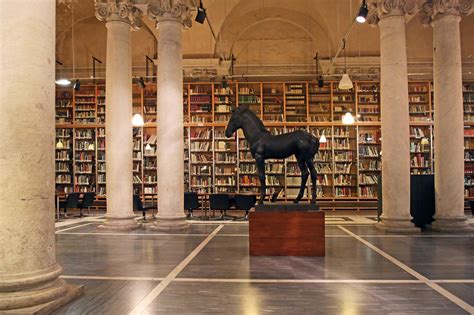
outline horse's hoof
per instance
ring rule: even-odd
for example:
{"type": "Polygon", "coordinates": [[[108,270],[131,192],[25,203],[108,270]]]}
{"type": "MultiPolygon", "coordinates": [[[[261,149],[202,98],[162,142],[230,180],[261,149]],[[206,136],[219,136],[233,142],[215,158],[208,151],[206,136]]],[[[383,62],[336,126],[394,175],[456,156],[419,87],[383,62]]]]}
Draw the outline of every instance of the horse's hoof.
{"type": "Polygon", "coordinates": [[[292,202],[296,204],[299,203],[299,200],[296,199],[292,202]]]}
{"type": "Polygon", "coordinates": [[[259,200],[257,204],[261,205],[262,203],[263,205],[263,201],[259,200]]]}
{"type": "Polygon", "coordinates": [[[316,204],[316,200],[311,200],[311,204],[316,204]]]}

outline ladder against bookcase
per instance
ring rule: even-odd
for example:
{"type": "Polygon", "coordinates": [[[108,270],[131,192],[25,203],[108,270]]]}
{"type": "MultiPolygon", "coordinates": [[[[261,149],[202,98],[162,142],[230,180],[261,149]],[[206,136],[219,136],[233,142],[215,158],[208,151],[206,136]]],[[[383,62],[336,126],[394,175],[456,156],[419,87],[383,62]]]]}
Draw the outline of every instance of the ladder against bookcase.
{"type": "Polygon", "coordinates": [[[377,186],[380,174],[381,174],[381,132],[379,126],[359,126],[358,135],[358,141],[359,145],[358,150],[359,163],[358,168],[358,173],[359,197],[364,198],[377,198],[378,190],[377,186]]]}
{"type": "Polygon", "coordinates": [[[106,196],[106,139],[105,128],[97,128],[97,134],[96,132],[97,138],[96,142],[97,150],[97,158],[96,162],[97,162],[96,166],[97,172],[97,187],[96,191],[98,196],[106,196]]]}
{"type": "MultiPolygon", "coordinates": [[[[143,132],[142,127],[132,127],[133,147],[133,154],[132,158],[133,162],[133,194],[143,194],[143,132]]],[[[143,104],[143,89],[137,84],[132,84],[132,111],[133,115],[138,114],[144,116],[142,102],[143,104]]]]}
{"type": "Polygon", "coordinates": [[[74,123],[80,125],[87,125],[96,123],[97,114],[97,96],[96,92],[97,86],[95,85],[81,85],[80,91],[75,91],[74,96],[74,123]]]}
{"type": "Polygon", "coordinates": [[[214,86],[213,100],[214,114],[214,123],[221,123],[225,124],[229,121],[231,113],[231,108],[237,106],[236,85],[237,84],[229,82],[224,85],[221,81],[221,83],[215,83],[214,86]]]}
{"type": "Polygon", "coordinates": [[[263,118],[263,122],[284,122],[284,102],[285,104],[284,95],[284,83],[262,83],[262,88],[263,118]]]}
{"type": "Polygon", "coordinates": [[[156,133],[156,127],[145,126],[142,130],[143,134],[142,143],[143,141],[143,149],[139,154],[137,151],[137,156],[142,155],[143,157],[143,176],[142,180],[143,184],[143,193],[146,195],[152,195],[157,193],[157,151],[156,142],[157,138],[156,133]]]}
{"type": "Polygon", "coordinates": [[[213,157],[214,165],[214,192],[219,193],[234,193],[238,191],[237,182],[237,144],[236,137],[226,138],[225,133],[225,127],[217,126],[214,129],[214,159],[213,157]]]}
{"type": "Polygon", "coordinates": [[[212,128],[206,127],[190,127],[190,143],[189,147],[190,153],[190,190],[203,194],[212,193],[213,191],[213,163],[214,165],[213,156],[213,132],[212,128]]]}
{"type": "Polygon", "coordinates": [[[261,120],[262,118],[262,87],[261,83],[237,82],[238,94],[238,106],[244,105],[248,105],[250,110],[254,112],[261,120]]]}
{"type": "Polygon", "coordinates": [[[465,168],[465,197],[470,198],[474,198],[474,82],[467,82],[463,84],[464,121],[465,126],[464,133],[464,146],[465,154],[464,152],[465,168]]]}
{"type": "Polygon", "coordinates": [[[323,134],[326,138],[326,142],[320,142],[319,150],[315,157],[315,167],[317,171],[317,198],[334,198],[334,181],[333,172],[334,168],[333,149],[332,126],[321,127],[309,126],[309,132],[319,139],[320,139],[323,134]]]}
{"type": "Polygon", "coordinates": [[[73,172],[73,163],[72,163],[74,154],[73,141],[73,128],[56,128],[56,146],[55,161],[56,181],[55,179],[56,187],[56,191],[60,193],[65,193],[67,194],[74,191],[73,172]]]}
{"type": "Polygon", "coordinates": [[[74,191],[79,192],[96,192],[96,157],[97,159],[96,150],[96,135],[95,128],[76,128],[74,131],[74,191]]]}
{"type": "Polygon", "coordinates": [[[73,89],[69,87],[58,87],[56,90],[56,102],[55,106],[56,112],[56,117],[55,122],[60,125],[69,124],[73,124],[73,89]]]}
{"type": "Polygon", "coordinates": [[[285,83],[285,117],[287,122],[307,122],[307,87],[305,83],[285,83]]]}
{"type": "Polygon", "coordinates": [[[197,83],[193,84],[190,84],[189,90],[190,98],[189,96],[190,108],[190,123],[212,123],[213,116],[212,99],[213,89],[213,85],[210,83],[197,83]]]}
{"type": "Polygon", "coordinates": [[[317,82],[308,82],[308,108],[309,122],[332,122],[332,105],[331,103],[332,99],[331,82],[325,82],[323,86],[321,87],[318,86],[317,82]]]}

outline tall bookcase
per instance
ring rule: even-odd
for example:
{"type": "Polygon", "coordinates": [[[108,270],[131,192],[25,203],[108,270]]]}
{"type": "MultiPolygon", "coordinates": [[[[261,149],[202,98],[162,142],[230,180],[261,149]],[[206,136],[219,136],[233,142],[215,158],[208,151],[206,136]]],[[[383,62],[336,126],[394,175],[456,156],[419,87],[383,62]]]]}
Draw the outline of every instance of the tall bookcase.
{"type": "MultiPolygon", "coordinates": [[[[273,135],[300,129],[306,130],[319,138],[324,135],[326,139],[315,158],[317,173],[317,195],[320,200],[337,201],[354,201],[377,200],[377,178],[381,174],[380,85],[376,81],[365,81],[355,82],[354,89],[342,91],[337,89],[337,82],[325,82],[321,87],[315,82],[195,82],[183,84],[184,155],[184,190],[201,193],[226,192],[259,192],[259,182],[255,163],[243,134],[239,132],[230,138],[225,138],[225,129],[233,107],[246,105],[260,117],[273,135]],[[356,124],[348,126],[342,124],[341,118],[349,110],[356,118],[356,124]]],[[[105,137],[105,86],[103,82],[95,85],[83,85],[78,92],[70,88],[58,88],[56,95],[56,186],[58,192],[84,191],[96,191],[99,197],[106,195],[105,137]]],[[[143,114],[145,126],[133,128],[133,190],[139,194],[157,194],[156,128],[156,84],[149,82],[144,89],[133,84],[133,113],[143,114]]],[[[429,174],[433,172],[433,88],[431,82],[409,82],[409,95],[411,170],[413,174],[429,174]]],[[[290,158],[286,160],[268,161],[266,168],[267,180],[267,196],[277,193],[280,200],[292,200],[299,191],[300,171],[295,160],[290,158]]],[[[466,197],[474,197],[474,83],[465,82],[463,86],[465,127],[466,197]]],[[[308,189],[303,198],[311,197],[308,189]]],[[[306,187],[312,188],[309,179],[306,187]]]]}

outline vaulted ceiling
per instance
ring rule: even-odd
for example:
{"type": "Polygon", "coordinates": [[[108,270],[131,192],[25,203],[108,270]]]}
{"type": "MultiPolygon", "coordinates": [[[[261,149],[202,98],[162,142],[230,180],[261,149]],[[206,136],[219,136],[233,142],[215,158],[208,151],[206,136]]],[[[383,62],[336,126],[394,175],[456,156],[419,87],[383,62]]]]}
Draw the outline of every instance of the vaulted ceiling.
{"type": "MultiPolygon", "coordinates": [[[[207,24],[193,23],[193,27],[183,32],[183,53],[185,59],[199,59],[204,66],[219,57],[228,58],[232,54],[236,57],[236,72],[241,73],[251,73],[257,70],[279,67],[308,71],[315,67],[313,58],[317,52],[322,60],[333,58],[344,35],[350,27],[360,5],[360,0],[203,0],[207,13],[217,37],[215,41],[207,24]]],[[[105,62],[106,48],[106,25],[95,18],[93,0],[57,0],[57,40],[56,47],[57,59],[63,62],[65,71],[74,67],[76,72],[86,72],[91,68],[93,56],[105,62]]],[[[369,25],[356,23],[349,36],[347,43],[347,54],[352,64],[367,62],[367,57],[379,57],[379,30],[369,25]]],[[[408,59],[411,64],[432,64],[432,28],[423,26],[416,15],[408,18],[406,30],[408,59]]],[[[157,29],[151,20],[144,16],[144,26],[141,30],[132,32],[133,54],[133,64],[136,72],[144,67],[146,55],[153,57],[156,51],[156,42],[159,38],[157,29]]],[[[474,14],[461,19],[462,54],[463,62],[469,67],[474,64],[474,14]]]]}

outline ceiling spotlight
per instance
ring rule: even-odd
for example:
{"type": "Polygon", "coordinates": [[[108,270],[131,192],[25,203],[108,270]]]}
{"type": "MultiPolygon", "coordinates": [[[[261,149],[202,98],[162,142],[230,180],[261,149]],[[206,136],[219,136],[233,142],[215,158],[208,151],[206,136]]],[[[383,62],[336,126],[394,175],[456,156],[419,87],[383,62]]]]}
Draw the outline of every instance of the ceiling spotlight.
{"type": "Polygon", "coordinates": [[[359,23],[365,23],[368,13],[368,8],[365,0],[363,0],[362,4],[359,10],[358,14],[356,18],[356,21],[359,23]]]}
{"type": "Polygon", "coordinates": [[[79,91],[80,89],[80,85],[81,85],[79,80],[77,78],[73,86],[73,87],[75,91],[79,91]]]}
{"type": "Polygon", "coordinates": [[[57,84],[63,86],[67,86],[71,84],[71,81],[69,79],[61,78],[63,79],[59,79],[55,81],[56,83],[57,84]]]}
{"type": "Polygon", "coordinates": [[[146,85],[144,81],[143,77],[140,77],[138,80],[138,85],[141,86],[139,87],[143,89],[147,86],[146,85]]]}
{"type": "Polygon", "coordinates": [[[206,18],[206,10],[204,9],[202,0],[200,1],[200,5],[197,9],[197,13],[196,16],[195,21],[201,24],[203,24],[206,18]]]}

